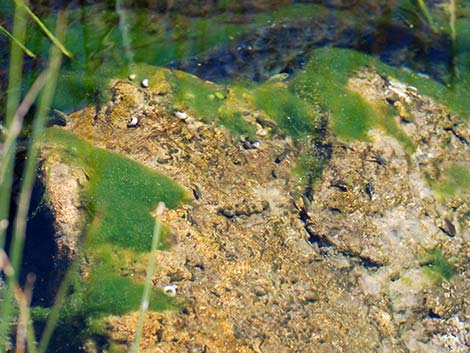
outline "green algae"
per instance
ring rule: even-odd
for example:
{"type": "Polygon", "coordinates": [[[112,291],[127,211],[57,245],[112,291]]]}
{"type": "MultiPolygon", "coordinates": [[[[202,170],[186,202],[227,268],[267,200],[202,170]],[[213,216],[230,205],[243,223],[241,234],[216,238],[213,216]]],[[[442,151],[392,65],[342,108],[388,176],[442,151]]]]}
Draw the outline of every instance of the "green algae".
{"type": "MultiPolygon", "coordinates": [[[[110,314],[117,315],[122,315],[138,308],[142,297],[143,288],[143,284],[137,284],[128,279],[113,274],[105,273],[95,273],[92,279],[87,283],[85,303],[87,315],[98,316],[102,316],[110,314]]],[[[149,309],[154,311],[173,310],[177,308],[170,297],[164,294],[162,290],[154,290],[151,294],[149,302],[149,309]]]]}
{"type": "Polygon", "coordinates": [[[435,248],[428,253],[426,261],[423,265],[425,272],[429,277],[437,282],[444,280],[448,281],[455,275],[455,271],[454,267],[444,255],[441,249],[435,248]]]}
{"type": "Polygon", "coordinates": [[[178,71],[174,71],[166,75],[167,80],[171,84],[174,97],[174,104],[178,106],[186,107],[195,114],[202,120],[206,122],[215,121],[218,119],[218,111],[223,103],[223,99],[226,95],[223,91],[222,87],[206,82],[195,76],[178,71]]]}
{"type": "Polygon", "coordinates": [[[439,181],[431,180],[429,181],[433,189],[440,195],[444,197],[447,196],[454,196],[460,193],[466,193],[470,192],[470,165],[462,163],[454,163],[442,171],[441,176],[439,181]]]}
{"type": "Polygon", "coordinates": [[[392,108],[382,109],[369,105],[358,95],[345,87],[348,80],[362,67],[372,67],[382,76],[397,80],[415,87],[422,93],[447,106],[453,112],[467,116],[470,109],[470,103],[468,99],[468,91],[463,86],[447,87],[429,78],[407,70],[391,67],[368,55],[352,50],[326,47],[312,51],[309,61],[304,71],[297,74],[291,83],[291,89],[300,97],[307,101],[318,104],[325,110],[331,113],[333,130],[338,136],[348,139],[367,139],[367,131],[374,126],[382,127],[386,132],[395,137],[405,146],[408,151],[412,149],[412,144],[410,140],[392,119],[396,113],[392,108]]]}
{"type": "MultiPolygon", "coordinates": [[[[67,298],[59,313],[58,322],[47,351],[52,352],[73,352],[89,338],[99,335],[106,334],[106,326],[101,318],[111,315],[124,315],[139,308],[143,290],[143,284],[137,284],[128,279],[109,273],[103,273],[98,270],[88,282],[84,283],[77,277],[75,285],[71,289],[71,293],[67,298]]],[[[154,311],[177,310],[178,308],[173,299],[164,294],[162,290],[153,290],[150,294],[149,309],[154,311]]],[[[51,308],[33,307],[31,311],[31,316],[35,323],[36,328],[42,329],[51,314],[51,308]]]]}
{"type": "Polygon", "coordinates": [[[174,107],[180,110],[187,111],[206,123],[213,123],[225,126],[235,136],[245,135],[252,139],[256,137],[256,129],[254,125],[245,120],[238,106],[240,102],[239,97],[229,91],[227,87],[204,81],[197,77],[180,71],[165,71],[165,77],[171,86],[174,102],[174,107]]]}
{"type": "Polygon", "coordinates": [[[352,50],[329,48],[322,48],[312,52],[311,59],[303,72],[297,75],[291,83],[291,89],[300,97],[307,101],[319,104],[321,108],[331,114],[331,123],[334,133],[338,136],[345,139],[351,139],[368,140],[367,132],[372,127],[381,127],[388,133],[394,136],[406,146],[410,146],[410,142],[396,124],[393,119],[394,109],[375,107],[369,104],[358,94],[345,87],[348,81],[359,68],[379,65],[374,58],[352,50]]]}
{"type": "MultiPolygon", "coordinates": [[[[52,128],[47,130],[42,139],[43,148],[61,159],[65,163],[83,170],[87,177],[87,181],[83,188],[83,199],[88,215],[90,225],[84,231],[86,235],[77,259],[79,264],[85,260],[88,274],[83,276],[73,265],[70,270],[70,286],[59,312],[58,322],[51,346],[51,351],[64,352],[78,346],[87,338],[100,333],[97,328],[101,318],[110,315],[123,315],[139,308],[144,286],[143,282],[132,279],[135,271],[140,279],[146,271],[155,220],[150,214],[161,200],[169,208],[174,208],[187,199],[187,194],[181,187],[171,180],[131,160],[96,147],[67,131],[57,128],[52,128]],[[62,343],[67,342],[66,348],[62,343]]],[[[153,289],[150,296],[149,310],[178,310],[177,304],[160,289],[153,289]]],[[[43,328],[52,309],[33,308],[32,314],[36,327],[43,328]]],[[[161,243],[159,248],[165,245],[161,243]]]]}
{"type": "Polygon", "coordinates": [[[221,112],[220,119],[220,124],[230,130],[235,137],[242,135],[246,135],[250,140],[254,140],[256,137],[256,128],[244,120],[241,112],[232,112],[226,111],[228,112],[221,112]]]}
{"type": "Polygon", "coordinates": [[[319,116],[313,106],[307,103],[292,93],[282,84],[267,82],[254,90],[254,102],[257,108],[263,111],[274,120],[281,129],[296,139],[315,134],[315,126],[319,116]]]}
{"type": "Polygon", "coordinates": [[[47,144],[57,144],[63,158],[84,170],[89,179],[83,196],[86,204],[90,219],[98,218],[99,226],[88,235],[93,243],[102,243],[111,242],[140,251],[149,251],[153,232],[154,220],[150,213],[154,210],[160,201],[164,201],[168,208],[174,208],[187,197],[185,191],[173,181],[133,161],[113,153],[94,147],[89,143],[66,131],[54,128],[47,131],[44,140],[47,144]]]}
{"type": "Polygon", "coordinates": [[[312,191],[310,190],[316,181],[320,176],[327,162],[328,161],[320,159],[313,149],[308,150],[301,155],[294,168],[293,173],[297,176],[299,181],[304,183],[306,186],[307,195],[312,191]]]}

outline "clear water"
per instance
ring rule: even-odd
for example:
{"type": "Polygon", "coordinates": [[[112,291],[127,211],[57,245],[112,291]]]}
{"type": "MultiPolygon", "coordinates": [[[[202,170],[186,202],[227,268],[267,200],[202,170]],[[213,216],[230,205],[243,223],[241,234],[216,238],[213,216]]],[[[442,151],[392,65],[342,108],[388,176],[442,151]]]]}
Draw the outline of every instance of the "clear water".
{"type": "MultiPolygon", "coordinates": [[[[373,119],[373,112],[343,91],[344,77],[367,59],[357,52],[320,50],[312,54],[314,49],[328,47],[353,49],[376,57],[377,68],[389,73],[391,69],[380,64],[385,63],[399,70],[401,77],[436,99],[440,99],[459,114],[468,115],[470,108],[467,89],[470,81],[470,6],[468,2],[459,2],[455,36],[447,14],[436,0],[429,14],[411,1],[400,1],[394,6],[385,1],[378,6],[372,2],[349,6],[344,2],[317,1],[244,2],[219,1],[211,4],[168,7],[149,1],[131,6],[120,0],[89,5],[70,4],[68,11],[68,24],[65,45],[73,54],[73,58],[64,60],[52,108],[68,113],[92,104],[100,104],[107,99],[106,87],[110,78],[125,78],[135,63],[176,68],[222,84],[238,84],[254,89],[258,107],[281,119],[276,122],[297,140],[311,134],[312,126],[301,119],[310,114],[308,101],[313,96],[322,104],[328,105],[335,113],[355,116],[354,125],[334,127],[335,133],[346,138],[363,139],[373,119]],[[275,79],[279,73],[289,78],[289,91],[271,89],[269,78],[275,79]],[[303,90],[307,83],[317,82],[316,90],[303,90]],[[391,5],[387,11],[379,6],[391,5]],[[342,2],[347,6],[332,6],[342,2]],[[317,66],[309,64],[315,58],[317,66]]],[[[38,57],[26,61],[24,82],[20,88],[25,93],[46,64],[50,42],[35,24],[28,25],[26,46],[38,57]]],[[[93,294],[102,298],[108,292],[124,289],[125,295],[117,302],[108,302],[92,310],[108,313],[125,302],[123,313],[137,306],[142,288],[117,278],[108,276],[93,294]]],[[[37,244],[33,242],[25,265],[28,271],[47,272],[52,263],[50,258],[42,263],[33,248],[37,247],[51,253],[52,244],[37,244]]],[[[0,42],[1,89],[5,92],[8,60],[8,41],[2,36],[0,42]]],[[[437,252],[427,264],[450,278],[453,270],[442,254],[437,252]]],[[[38,5],[35,9],[48,28],[54,28],[57,8],[38,5]]],[[[12,19],[12,3],[8,0],[0,0],[0,23],[10,30],[12,19]]],[[[40,232],[53,233],[47,213],[43,218],[35,218],[30,228],[40,232]]],[[[448,185],[452,190],[469,183],[468,173],[462,167],[448,185]]],[[[53,303],[40,297],[46,295],[39,290],[35,303],[47,308],[53,303]]],[[[35,314],[39,321],[48,314],[41,308],[36,308],[35,314]]],[[[385,127],[398,139],[402,138],[393,127],[385,127]]],[[[78,327],[71,326],[70,330],[89,328],[83,321],[78,327]]],[[[69,303],[70,311],[76,315],[74,303],[69,303]]],[[[246,128],[233,123],[235,130],[246,128]]],[[[64,330],[64,340],[72,335],[64,330]]],[[[65,316],[64,320],[78,319],[65,316]]],[[[173,305],[165,302],[162,307],[173,305]]]]}

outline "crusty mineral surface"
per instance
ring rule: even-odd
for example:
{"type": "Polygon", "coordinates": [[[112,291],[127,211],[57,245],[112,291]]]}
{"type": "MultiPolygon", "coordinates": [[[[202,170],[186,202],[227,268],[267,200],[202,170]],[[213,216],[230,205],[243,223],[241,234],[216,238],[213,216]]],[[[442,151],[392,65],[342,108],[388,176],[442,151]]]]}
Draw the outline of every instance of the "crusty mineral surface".
{"type": "MultiPolygon", "coordinates": [[[[467,266],[470,255],[469,209],[465,196],[438,199],[429,182],[440,178],[439,171],[453,162],[470,162],[469,129],[440,106],[411,88],[385,80],[371,71],[360,71],[348,84],[349,88],[361,94],[372,103],[403,105],[396,121],[418,147],[410,155],[397,140],[379,130],[370,130],[369,141],[340,141],[326,133],[322,142],[331,145],[331,158],[315,185],[311,202],[299,197],[303,186],[291,170],[306,147],[281,134],[259,136],[259,148],[249,148],[223,127],[203,122],[196,116],[175,114],[170,88],[164,84],[143,88],[132,82],[118,80],[112,87],[112,101],[103,107],[91,107],[72,114],[66,128],[99,146],[119,153],[171,177],[195,195],[192,202],[164,213],[164,222],[170,227],[174,244],[169,250],[157,252],[158,270],[153,279],[153,286],[175,285],[177,298],[183,309],[179,312],[151,312],[146,317],[141,352],[325,352],[467,352],[470,345],[470,275],[467,266]],[[427,254],[438,246],[457,271],[449,281],[432,278],[426,266],[427,254]],[[133,116],[138,118],[137,126],[127,127],[133,116]]],[[[82,179],[60,163],[49,161],[49,173],[66,181],[50,198],[59,229],[74,238],[74,227],[78,226],[76,194],[82,179]]],[[[123,317],[107,317],[108,339],[114,347],[128,348],[133,340],[138,313],[131,313],[123,317]]],[[[255,120],[257,112],[246,111],[245,118],[255,120]]],[[[133,273],[130,263],[121,275],[133,273]]],[[[48,187],[53,190],[60,182],[55,180],[48,187]]],[[[73,239],[62,244],[75,244],[73,239]]],[[[84,346],[97,347],[89,342],[84,346]]]]}

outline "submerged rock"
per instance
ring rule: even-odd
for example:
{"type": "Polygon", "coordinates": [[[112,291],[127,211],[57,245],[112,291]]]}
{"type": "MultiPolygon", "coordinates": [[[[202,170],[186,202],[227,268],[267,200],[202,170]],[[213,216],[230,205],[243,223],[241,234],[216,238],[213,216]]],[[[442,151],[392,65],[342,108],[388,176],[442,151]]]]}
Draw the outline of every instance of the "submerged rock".
{"type": "MultiPolygon", "coordinates": [[[[162,220],[169,228],[172,247],[157,253],[158,269],[153,279],[154,289],[173,285],[181,311],[151,311],[147,317],[141,347],[141,352],[415,352],[442,351],[457,352],[468,344],[470,278],[464,270],[469,258],[468,184],[456,182],[455,176],[468,183],[465,172],[453,173],[454,167],[469,164],[469,126],[412,87],[384,78],[371,69],[362,69],[350,78],[345,89],[356,92],[373,107],[403,106],[391,117],[411,142],[412,148],[380,125],[371,127],[363,140],[339,139],[323,124],[328,114],[310,122],[313,135],[292,137],[278,125],[281,120],[256,107],[254,93],[215,85],[180,72],[145,67],[134,82],[122,80],[113,83],[111,101],[103,107],[90,107],[72,114],[66,129],[102,148],[132,159],[171,178],[188,190],[193,190],[193,200],[166,211],[162,220]],[[315,184],[305,183],[304,175],[295,173],[295,167],[304,163],[306,154],[317,178],[315,184]],[[256,136],[259,148],[245,148],[244,141],[253,141],[252,132],[266,128],[268,133],[256,136]],[[149,88],[142,88],[137,84],[145,77],[149,79],[149,88]],[[127,122],[135,116],[140,123],[131,129],[127,122]]],[[[54,212],[63,256],[76,255],[76,233],[87,220],[87,206],[80,203],[81,187],[88,185],[87,176],[61,162],[55,164],[53,149],[44,155],[43,170],[57,179],[45,179],[54,212]]],[[[132,342],[138,315],[134,309],[100,316],[99,335],[107,340],[87,344],[125,351],[132,342]]],[[[145,277],[146,254],[132,252],[125,249],[110,250],[109,256],[118,258],[121,266],[113,268],[119,276],[137,282],[145,277]]],[[[95,264],[80,260],[82,277],[92,276],[95,264]]],[[[274,82],[277,90],[286,83],[274,82]]]]}

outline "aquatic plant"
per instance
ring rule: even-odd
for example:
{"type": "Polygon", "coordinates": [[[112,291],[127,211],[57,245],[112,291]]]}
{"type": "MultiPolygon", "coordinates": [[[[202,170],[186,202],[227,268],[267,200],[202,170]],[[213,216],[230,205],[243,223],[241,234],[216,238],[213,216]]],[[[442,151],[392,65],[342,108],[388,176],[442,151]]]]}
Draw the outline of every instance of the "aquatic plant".
{"type": "Polygon", "coordinates": [[[153,233],[154,218],[150,214],[157,206],[160,201],[164,201],[168,208],[174,208],[188,197],[186,192],[172,180],[156,172],[120,155],[97,148],[73,134],[58,128],[51,128],[46,131],[42,139],[43,143],[56,151],[67,164],[83,169],[89,179],[83,195],[90,221],[99,218],[100,226],[89,232],[87,241],[91,244],[113,243],[139,251],[150,251],[151,237],[148,235],[153,233]]]}
{"type": "Polygon", "coordinates": [[[463,163],[453,163],[443,170],[442,171],[439,180],[428,180],[433,189],[443,198],[451,196],[455,196],[457,194],[470,192],[470,165],[463,163]]]}
{"type": "MultiPolygon", "coordinates": [[[[87,262],[93,264],[91,273],[86,280],[79,276],[78,268],[70,269],[73,280],[67,280],[73,292],[59,299],[63,302],[54,311],[55,321],[70,327],[69,319],[80,316],[88,320],[97,319],[109,314],[120,315],[138,309],[143,290],[145,296],[146,308],[153,310],[175,309],[176,305],[160,290],[149,289],[152,279],[155,257],[151,255],[146,279],[143,284],[139,283],[119,274],[127,259],[143,262],[145,258],[141,254],[153,253],[164,245],[160,221],[152,217],[151,213],[162,200],[171,209],[187,198],[186,193],[179,185],[162,175],[120,155],[97,148],[69,132],[56,128],[51,128],[46,131],[41,141],[47,151],[74,168],[78,168],[86,173],[88,180],[82,195],[87,213],[89,226],[79,254],[86,254],[87,262]]],[[[48,341],[54,339],[51,332],[54,328],[46,324],[46,340],[39,345],[43,349],[48,346],[48,341]]],[[[85,320],[81,328],[84,338],[95,333],[85,320]]],[[[77,265],[82,266],[83,255],[77,255],[77,265]]],[[[59,327],[59,338],[65,334],[59,327]]],[[[35,317],[40,325],[40,317],[35,317]]]]}
{"type": "Polygon", "coordinates": [[[455,275],[455,270],[453,266],[445,256],[440,248],[435,248],[429,252],[425,261],[422,266],[427,270],[427,274],[432,278],[437,281],[445,280],[448,281],[455,275]]]}
{"type": "MultiPolygon", "coordinates": [[[[26,16],[34,17],[34,15],[21,0],[16,0],[13,36],[17,40],[11,42],[8,92],[5,119],[5,126],[7,130],[6,140],[10,142],[8,149],[2,152],[0,193],[7,196],[1,198],[0,205],[0,232],[0,247],[3,251],[5,244],[6,225],[8,221],[15,149],[15,141],[24,116],[40,92],[39,98],[24,170],[16,217],[13,229],[13,236],[9,253],[10,266],[13,271],[4,271],[7,276],[7,286],[3,292],[3,299],[1,304],[0,339],[0,352],[6,349],[4,343],[9,342],[8,337],[10,333],[10,321],[13,313],[15,290],[18,294],[18,280],[26,228],[26,221],[36,169],[38,148],[37,141],[43,130],[47,112],[53,97],[57,78],[61,63],[63,46],[61,45],[66,27],[66,17],[63,11],[58,13],[56,30],[57,38],[48,32],[48,36],[53,39],[54,46],[50,47],[49,64],[42,79],[44,87],[33,87],[34,94],[27,95],[22,104],[20,102],[23,61],[22,49],[16,42],[24,43],[26,33],[26,16]]],[[[24,340],[27,339],[29,349],[34,352],[34,336],[31,331],[27,335],[26,330],[20,332],[17,341],[18,348],[24,347],[24,340]]],[[[27,307],[19,305],[26,318],[28,317],[27,307]]],[[[43,26],[40,20],[35,17],[35,22],[43,26]]],[[[26,327],[31,328],[30,324],[26,323],[26,327]]]]}
{"type": "Polygon", "coordinates": [[[319,117],[314,104],[309,104],[287,89],[287,85],[274,83],[267,82],[254,90],[254,102],[257,108],[262,110],[277,123],[279,127],[290,135],[296,138],[301,138],[310,135],[315,135],[315,127],[319,117]]]}
{"type": "MultiPolygon", "coordinates": [[[[2,291],[0,334],[0,351],[7,349],[6,343],[12,329],[18,328],[16,349],[23,349],[25,336],[28,342],[28,350],[43,352],[51,348],[50,342],[68,335],[64,330],[76,327],[71,323],[78,320],[80,328],[89,333],[87,320],[109,314],[121,314],[138,308],[142,293],[147,287],[146,296],[150,310],[160,310],[174,308],[169,298],[160,291],[148,291],[150,280],[141,285],[118,275],[110,275],[118,272],[118,262],[123,259],[104,258],[100,255],[119,252],[119,247],[127,247],[134,258],[139,257],[132,251],[149,252],[152,241],[150,236],[155,222],[149,212],[163,199],[169,207],[175,207],[186,193],[174,183],[131,161],[111,153],[95,149],[89,144],[70,134],[53,129],[43,135],[45,119],[51,104],[60,64],[60,50],[53,46],[51,50],[50,68],[38,78],[20,106],[22,58],[20,43],[25,40],[25,16],[29,11],[22,2],[18,2],[16,19],[11,52],[10,83],[5,123],[6,127],[6,139],[2,153],[1,178],[2,195],[10,195],[11,176],[16,139],[21,129],[24,116],[42,89],[30,138],[31,144],[25,169],[21,194],[9,258],[1,251],[3,271],[8,277],[7,285],[2,291]],[[55,146],[63,159],[86,170],[90,178],[85,199],[90,220],[89,235],[83,249],[96,263],[95,272],[86,282],[80,277],[77,266],[81,261],[79,256],[67,272],[56,298],[56,305],[51,309],[33,308],[32,314],[37,328],[43,327],[41,342],[36,347],[34,332],[29,312],[28,290],[32,285],[25,284],[25,290],[21,290],[17,285],[23,247],[29,201],[37,163],[37,155],[40,141],[43,145],[47,142],[50,147],[55,146]],[[18,325],[11,325],[11,320],[18,307],[20,319],[18,325]],[[62,324],[56,336],[53,331],[58,323],[62,324]],[[120,297],[113,295],[117,290],[125,296],[120,297]],[[14,293],[19,306],[13,302],[14,293]],[[130,208],[121,208],[126,203],[130,208]],[[110,250],[108,244],[113,244],[110,250]]],[[[9,198],[2,198],[1,239],[3,249],[5,236],[9,198]]],[[[63,39],[66,16],[63,10],[57,17],[59,37],[52,40],[61,50],[65,49],[58,41],[63,39]]],[[[84,336],[69,332],[68,340],[84,336]]],[[[163,246],[159,236],[156,245],[163,246]]]]}

